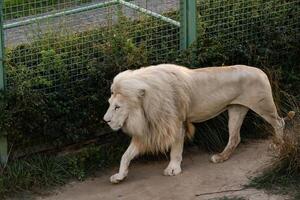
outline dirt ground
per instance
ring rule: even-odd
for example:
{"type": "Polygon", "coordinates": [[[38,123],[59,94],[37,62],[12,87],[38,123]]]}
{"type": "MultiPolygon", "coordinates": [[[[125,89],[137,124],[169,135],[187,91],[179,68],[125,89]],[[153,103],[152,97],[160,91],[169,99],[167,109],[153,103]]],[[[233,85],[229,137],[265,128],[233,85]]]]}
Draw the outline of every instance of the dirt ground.
{"type": "Polygon", "coordinates": [[[209,157],[208,153],[200,152],[197,148],[185,150],[182,167],[183,173],[174,177],[167,177],[162,175],[163,170],[168,164],[167,160],[163,161],[143,161],[133,162],[130,169],[128,178],[120,184],[114,185],[109,182],[109,176],[117,172],[117,168],[103,172],[98,177],[89,179],[83,182],[75,182],[71,183],[48,196],[36,197],[40,200],[142,200],[200,200],[217,199],[224,196],[231,197],[243,197],[250,200],[278,200],[289,199],[288,197],[269,194],[263,191],[252,189],[246,189],[242,186],[249,182],[249,177],[257,175],[271,160],[271,153],[268,149],[269,141],[263,140],[259,141],[250,141],[245,144],[241,144],[230,159],[224,163],[216,164],[209,162],[209,157]]]}

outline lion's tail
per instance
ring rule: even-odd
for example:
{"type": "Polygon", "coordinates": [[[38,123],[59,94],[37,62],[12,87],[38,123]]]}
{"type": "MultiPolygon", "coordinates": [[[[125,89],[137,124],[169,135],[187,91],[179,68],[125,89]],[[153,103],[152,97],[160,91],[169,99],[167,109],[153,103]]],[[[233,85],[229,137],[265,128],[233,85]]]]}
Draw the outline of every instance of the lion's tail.
{"type": "Polygon", "coordinates": [[[188,139],[192,139],[194,137],[195,131],[195,125],[194,127],[193,123],[187,121],[186,124],[186,135],[188,139]]]}
{"type": "Polygon", "coordinates": [[[293,119],[295,115],[295,111],[289,111],[286,117],[283,118],[285,122],[286,121],[293,120],[293,119]]]}

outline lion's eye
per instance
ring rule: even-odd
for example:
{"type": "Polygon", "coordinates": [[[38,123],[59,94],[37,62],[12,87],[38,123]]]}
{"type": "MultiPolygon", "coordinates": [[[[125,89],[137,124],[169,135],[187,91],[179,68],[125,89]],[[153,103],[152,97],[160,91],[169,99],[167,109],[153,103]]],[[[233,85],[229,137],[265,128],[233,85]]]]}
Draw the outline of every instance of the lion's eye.
{"type": "Polygon", "coordinates": [[[112,95],[115,93],[111,92],[111,96],[112,95]]]}
{"type": "Polygon", "coordinates": [[[118,106],[117,104],[114,109],[117,110],[120,108],[119,104],[118,106]]]}

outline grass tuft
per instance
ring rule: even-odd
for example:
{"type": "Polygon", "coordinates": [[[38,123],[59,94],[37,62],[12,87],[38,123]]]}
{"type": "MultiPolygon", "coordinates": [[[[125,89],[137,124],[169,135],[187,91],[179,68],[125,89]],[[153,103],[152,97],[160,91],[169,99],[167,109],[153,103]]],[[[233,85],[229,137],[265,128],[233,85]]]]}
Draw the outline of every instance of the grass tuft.
{"type": "Polygon", "coordinates": [[[104,145],[99,146],[93,145],[86,147],[76,154],[62,156],[48,155],[37,155],[23,159],[11,161],[5,166],[0,166],[0,199],[3,199],[11,195],[28,191],[33,192],[38,192],[43,189],[55,186],[59,186],[64,184],[71,179],[82,180],[96,172],[98,170],[115,164],[119,162],[120,158],[126,147],[128,142],[123,141],[128,139],[118,136],[115,140],[114,144],[104,145]]]}
{"type": "Polygon", "coordinates": [[[280,194],[288,194],[292,196],[294,200],[300,199],[300,136],[300,125],[299,108],[294,110],[296,110],[298,114],[293,121],[287,124],[287,129],[285,132],[284,143],[281,147],[278,155],[274,155],[273,163],[266,171],[259,176],[252,179],[249,185],[250,187],[254,187],[258,189],[265,189],[273,193],[280,194]]]}

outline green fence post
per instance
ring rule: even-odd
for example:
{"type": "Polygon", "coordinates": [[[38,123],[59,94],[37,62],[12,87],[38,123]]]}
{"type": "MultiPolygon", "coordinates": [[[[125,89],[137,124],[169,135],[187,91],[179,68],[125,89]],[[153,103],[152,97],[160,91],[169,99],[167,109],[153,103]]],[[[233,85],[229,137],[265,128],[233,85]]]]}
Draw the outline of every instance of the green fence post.
{"type": "MultiPolygon", "coordinates": [[[[4,35],[3,26],[4,22],[3,17],[3,2],[4,1],[0,0],[0,91],[3,91],[5,88],[5,80],[4,61],[4,35]]],[[[6,163],[8,158],[7,150],[8,148],[7,143],[7,139],[6,135],[2,132],[0,132],[0,163],[6,163]]]]}
{"type": "Polygon", "coordinates": [[[180,49],[182,50],[187,49],[195,40],[196,42],[197,32],[197,28],[196,15],[197,17],[196,8],[196,0],[180,0],[180,16],[181,20],[180,37],[180,49]]]}
{"type": "Polygon", "coordinates": [[[117,0],[118,4],[117,2],[117,23],[119,23],[119,19],[122,12],[122,5],[120,4],[120,0],[117,0]]]}

